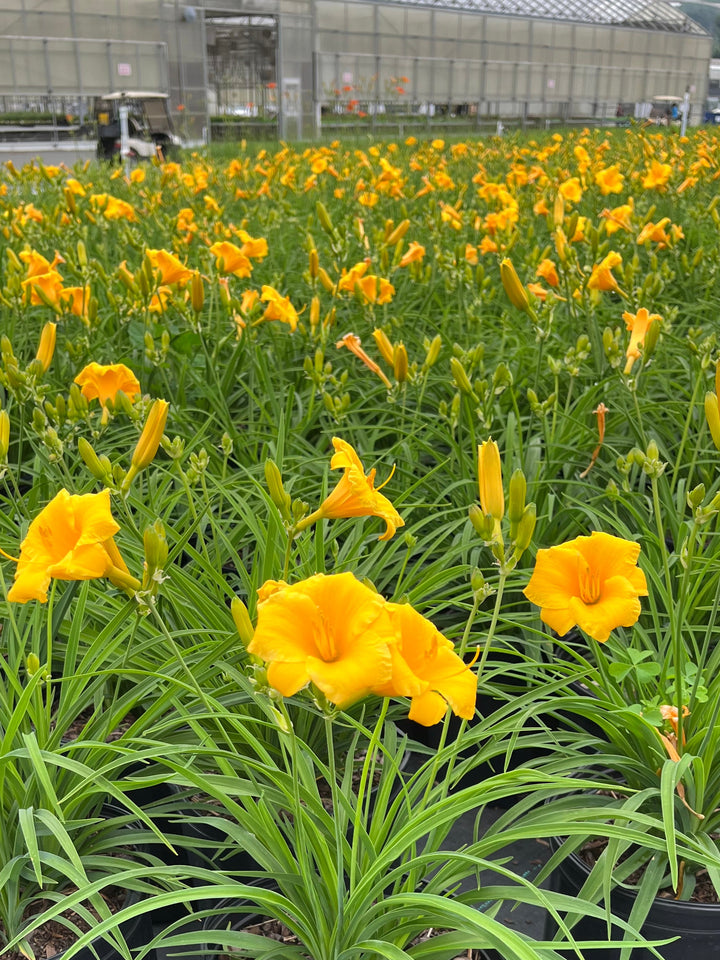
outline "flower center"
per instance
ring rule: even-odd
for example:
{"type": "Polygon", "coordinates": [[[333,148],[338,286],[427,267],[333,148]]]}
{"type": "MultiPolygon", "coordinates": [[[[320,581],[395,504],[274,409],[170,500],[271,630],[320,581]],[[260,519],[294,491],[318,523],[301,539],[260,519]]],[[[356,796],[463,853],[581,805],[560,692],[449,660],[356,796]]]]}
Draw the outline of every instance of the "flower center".
{"type": "Polygon", "coordinates": [[[578,573],[579,591],[580,599],[586,604],[594,604],[600,599],[601,589],[601,583],[599,575],[591,570],[588,564],[580,558],[578,562],[578,573]]]}
{"type": "Polygon", "coordinates": [[[329,663],[336,660],[338,656],[332,628],[326,621],[321,612],[321,621],[320,628],[315,637],[315,641],[318,653],[322,660],[329,663]]]}

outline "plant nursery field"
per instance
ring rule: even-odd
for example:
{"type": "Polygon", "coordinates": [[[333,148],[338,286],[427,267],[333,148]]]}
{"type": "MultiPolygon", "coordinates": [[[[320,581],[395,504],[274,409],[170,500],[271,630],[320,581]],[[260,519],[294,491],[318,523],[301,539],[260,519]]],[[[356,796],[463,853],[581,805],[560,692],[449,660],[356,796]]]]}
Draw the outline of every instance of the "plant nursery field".
{"type": "MultiPolygon", "coordinates": [[[[279,918],[291,934],[271,955],[327,960],[454,958],[474,947],[519,960],[550,960],[609,937],[602,900],[618,880],[638,893],[634,908],[612,930],[629,944],[673,938],[648,926],[656,896],[720,911],[720,655],[718,613],[720,602],[720,141],[715,131],[633,127],[457,141],[250,146],[125,169],[112,165],[0,167],[0,955],[51,956],[37,932],[55,917],[77,951],[99,934],[130,957],[104,893],[109,885],[132,891],[121,918],[180,903],[162,943],[196,952],[213,937],[186,920],[218,917],[219,898],[231,897],[235,913],[279,918]],[[574,894],[521,881],[504,863],[503,844],[525,837],[559,838],[545,876],[590,841],[604,844],[587,883],[574,894]],[[553,920],[543,944],[500,926],[491,908],[503,900],[540,904],[553,920]],[[492,829],[460,852],[439,849],[456,817],[498,801],[508,808],[492,829]],[[459,894],[459,883],[490,869],[498,879],[459,894]],[[191,823],[214,831],[211,839],[187,838],[191,823]],[[600,930],[582,932],[579,914],[600,930]]],[[[250,958],[263,955],[256,930],[224,932],[222,944],[250,958]]],[[[658,947],[663,958],[687,956],[695,941],[658,947]]]]}

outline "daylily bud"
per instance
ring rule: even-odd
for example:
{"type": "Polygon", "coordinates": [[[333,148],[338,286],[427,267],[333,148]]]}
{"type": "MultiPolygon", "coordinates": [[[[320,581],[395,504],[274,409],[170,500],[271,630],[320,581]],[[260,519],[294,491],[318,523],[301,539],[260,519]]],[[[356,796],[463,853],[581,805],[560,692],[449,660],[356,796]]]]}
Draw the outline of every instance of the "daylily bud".
{"type": "Polygon", "coordinates": [[[0,410],[0,463],[7,463],[9,446],[10,421],[9,416],[6,410],[0,410]]]}
{"type": "Polygon", "coordinates": [[[126,494],[135,475],[150,464],[154,459],[163,436],[168,414],[169,405],[165,400],[157,399],[152,404],[142,432],[132,456],[131,465],[122,483],[122,492],[126,494]]]}
{"type": "Polygon", "coordinates": [[[191,281],[191,305],[194,312],[198,314],[202,311],[204,303],[204,284],[201,274],[196,270],[193,275],[191,281]]]}
{"type": "Polygon", "coordinates": [[[556,227],[561,225],[564,219],[565,209],[564,199],[562,194],[558,193],[555,198],[553,206],[553,222],[556,227]]]}
{"type": "Polygon", "coordinates": [[[394,246],[398,241],[404,237],[410,227],[410,223],[409,219],[405,219],[390,233],[385,242],[387,246],[394,246]]]}
{"type": "Polygon", "coordinates": [[[320,316],[320,302],[318,296],[313,296],[312,300],[311,300],[309,316],[311,328],[313,331],[319,322],[320,316]]]}
{"type": "Polygon", "coordinates": [[[485,515],[481,509],[477,504],[472,504],[469,509],[468,514],[470,520],[475,530],[481,538],[487,543],[492,541],[494,533],[495,523],[494,519],[489,515],[485,515]]]}
{"type": "Polygon", "coordinates": [[[687,493],[687,502],[690,509],[696,509],[701,505],[705,497],[706,491],[705,485],[703,483],[699,483],[693,490],[687,493]]]}
{"type": "Polygon", "coordinates": [[[310,276],[313,280],[318,277],[319,269],[319,260],[317,250],[313,247],[309,253],[309,270],[310,276]]]}
{"type": "Polygon", "coordinates": [[[104,465],[86,438],[80,436],[77,443],[78,451],[83,461],[93,476],[103,484],[108,485],[112,484],[112,478],[111,467],[109,470],[109,461],[104,465]]]}
{"type": "Polygon", "coordinates": [[[334,289],[334,285],[327,272],[323,267],[320,267],[318,271],[318,278],[321,284],[327,292],[333,293],[334,289]]]}
{"type": "Polygon", "coordinates": [[[510,521],[510,538],[514,541],[517,535],[517,527],[523,515],[525,507],[526,491],[526,479],[522,469],[516,469],[512,474],[509,485],[508,502],[508,517],[510,521]]]}
{"type": "Polygon", "coordinates": [[[82,240],[78,240],[76,248],[77,252],[77,257],[79,265],[84,268],[86,267],[88,262],[86,248],[84,243],[82,240]]]}
{"type": "Polygon", "coordinates": [[[291,518],[290,508],[291,506],[291,498],[284,489],[282,477],[281,473],[278,467],[272,459],[268,458],[265,462],[264,467],[265,478],[270,496],[274,504],[280,511],[284,519],[290,522],[291,518]]]}
{"type": "Polygon", "coordinates": [[[528,312],[530,304],[526,289],[522,284],[511,261],[506,258],[500,263],[500,274],[503,285],[508,298],[513,305],[524,312],[528,312]]]}
{"type": "Polygon", "coordinates": [[[40,670],[40,660],[36,653],[29,653],[26,659],[26,670],[28,677],[32,677],[40,670]]]}
{"type": "Polygon", "coordinates": [[[438,333],[432,341],[427,349],[427,352],[424,365],[426,368],[430,368],[437,362],[442,346],[442,338],[438,333]]]}
{"type": "Polygon", "coordinates": [[[518,525],[518,530],[514,545],[514,555],[518,560],[531,542],[536,523],[536,507],[535,503],[531,503],[526,506],[521,520],[518,525]]]}
{"type": "Polygon", "coordinates": [[[246,606],[244,602],[235,596],[231,602],[231,614],[238,633],[242,642],[246,646],[250,643],[254,635],[254,629],[246,606]]]}
{"type": "Polygon", "coordinates": [[[145,549],[145,563],[151,580],[156,570],[161,570],[167,562],[168,552],[168,545],[162,520],[157,520],[149,527],[145,527],[143,534],[143,545],[145,549]]]}
{"type": "Polygon", "coordinates": [[[505,509],[501,462],[497,443],[491,438],[478,446],[478,473],[480,502],[484,514],[489,514],[498,522],[502,519],[505,509]]]}
{"type": "Polygon", "coordinates": [[[373,336],[377,346],[384,360],[391,366],[394,364],[394,348],[392,343],[382,329],[377,328],[373,330],[373,336]]]}
{"type": "Polygon", "coordinates": [[[460,361],[457,357],[452,357],[450,361],[451,372],[459,390],[468,395],[473,395],[474,392],[469,379],[460,361]]]}
{"type": "Polygon", "coordinates": [[[720,406],[718,400],[718,396],[712,392],[706,393],[704,404],[706,417],[713,441],[717,449],[720,450],[720,406]]]}
{"type": "Polygon", "coordinates": [[[327,209],[321,201],[316,202],[316,210],[319,221],[322,227],[333,239],[335,235],[335,230],[330,216],[327,209]]]}
{"type": "Polygon", "coordinates": [[[54,354],[56,339],[56,324],[48,321],[44,326],[41,335],[36,358],[42,366],[42,371],[47,372],[54,354]]]}
{"type": "Polygon", "coordinates": [[[396,381],[399,383],[405,382],[408,378],[408,356],[407,351],[403,343],[395,344],[393,356],[393,370],[396,381]]]}
{"type": "Polygon", "coordinates": [[[118,268],[118,275],[120,280],[127,289],[131,292],[136,292],[136,286],[134,276],[128,269],[124,261],[122,262],[118,268]]]}

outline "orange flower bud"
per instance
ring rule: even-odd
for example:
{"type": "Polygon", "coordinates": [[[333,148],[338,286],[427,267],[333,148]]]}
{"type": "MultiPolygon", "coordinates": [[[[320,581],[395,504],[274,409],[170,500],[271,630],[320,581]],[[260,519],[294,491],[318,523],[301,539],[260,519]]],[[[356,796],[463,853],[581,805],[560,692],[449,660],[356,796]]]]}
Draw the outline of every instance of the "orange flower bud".
{"type": "Polygon", "coordinates": [[[36,358],[42,366],[42,371],[46,372],[50,366],[54,353],[56,341],[56,323],[48,321],[44,326],[41,335],[36,358]]]}

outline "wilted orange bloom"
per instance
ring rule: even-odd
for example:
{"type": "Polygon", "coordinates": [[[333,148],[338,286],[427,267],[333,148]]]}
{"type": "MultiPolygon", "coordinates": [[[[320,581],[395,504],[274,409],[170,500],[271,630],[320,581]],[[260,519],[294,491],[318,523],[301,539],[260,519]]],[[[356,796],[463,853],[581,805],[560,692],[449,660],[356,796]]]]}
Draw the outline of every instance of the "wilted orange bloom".
{"type": "Polygon", "coordinates": [[[594,449],[588,467],[579,475],[582,480],[587,476],[594,465],[601,450],[605,434],[605,421],[606,415],[609,410],[602,401],[593,412],[597,416],[598,434],[598,444],[594,449]]]}
{"type": "Polygon", "coordinates": [[[421,261],[424,258],[426,251],[424,246],[414,241],[411,241],[407,250],[402,257],[399,263],[399,267],[405,267],[412,263],[421,261]]]}
{"type": "Polygon", "coordinates": [[[347,333],[341,340],[336,343],[337,348],[345,347],[356,356],[373,372],[379,377],[389,390],[392,386],[390,381],[380,367],[369,356],[361,347],[361,341],[359,337],[352,333],[347,333]]]}
{"type": "Polygon", "coordinates": [[[645,574],[637,565],[641,545],[594,530],[590,536],[582,536],[564,544],[538,551],[535,569],[524,593],[531,602],[541,607],[540,614],[542,621],[562,637],[576,625],[598,642],[605,642],[612,630],[619,626],[630,627],[638,620],[641,610],[639,597],[648,595],[645,574]]]}
{"type": "Polygon", "coordinates": [[[490,236],[484,236],[478,247],[479,252],[483,255],[498,252],[498,245],[490,236]]]}
{"type": "Polygon", "coordinates": [[[663,188],[668,182],[672,174],[672,168],[670,164],[666,163],[661,163],[657,160],[653,160],[644,177],[642,183],[643,189],[656,189],[663,188]]]}
{"type": "Polygon", "coordinates": [[[540,263],[536,271],[536,276],[546,281],[553,289],[559,285],[559,278],[555,264],[552,260],[545,258],[540,263]]]}
{"type": "Polygon", "coordinates": [[[369,191],[363,191],[358,196],[358,200],[360,204],[366,207],[373,207],[379,202],[379,196],[377,193],[369,191]]]}
{"type": "Polygon", "coordinates": [[[478,251],[477,247],[471,244],[467,243],[465,246],[465,251],[464,255],[466,262],[472,266],[477,265],[478,261],[478,251]]]}
{"type": "Polygon", "coordinates": [[[62,306],[78,317],[83,319],[87,319],[90,296],[90,286],[83,286],[67,287],[61,290],[59,296],[59,301],[62,306]]]}
{"type": "Polygon", "coordinates": [[[624,176],[620,171],[619,166],[616,164],[600,170],[595,173],[595,182],[598,186],[602,195],[605,196],[614,193],[621,193],[623,188],[624,180],[624,176]]]}
{"type": "Polygon", "coordinates": [[[193,271],[187,267],[173,254],[165,250],[146,249],[146,254],[152,265],[160,274],[160,282],[165,285],[179,284],[184,285],[193,275],[193,271]]]}
{"type": "Polygon", "coordinates": [[[617,281],[611,271],[622,264],[622,257],[616,251],[610,251],[602,261],[598,264],[593,266],[591,274],[587,286],[589,290],[610,291],[620,292],[620,288],[617,281]]]}
{"type": "Polygon", "coordinates": [[[130,183],[140,183],[144,182],[145,178],[145,172],[142,167],[138,167],[131,171],[130,178],[130,183]]]}
{"type": "Polygon", "coordinates": [[[457,716],[469,720],[474,716],[477,687],[477,679],[470,669],[454,651],[453,644],[438,631],[434,624],[419,613],[409,604],[388,603],[386,607],[395,630],[395,642],[391,644],[392,676],[386,684],[376,687],[373,692],[388,697],[406,696],[411,698],[409,718],[425,726],[436,724],[443,718],[449,705],[457,716]]]}
{"type": "Polygon", "coordinates": [[[395,630],[384,599],[349,573],[329,575],[319,574],[291,585],[275,581],[261,588],[257,624],[247,652],[269,662],[267,673],[268,683],[284,696],[291,696],[311,682],[333,703],[342,708],[350,705],[388,682],[392,674],[392,658],[389,647],[395,642],[395,630]]]}
{"type": "Polygon", "coordinates": [[[109,220],[117,220],[124,219],[132,222],[137,220],[137,216],[134,207],[125,201],[109,195],[103,210],[104,217],[109,220]]]}
{"type": "Polygon", "coordinates": [[[102,365],[92,361],[75,377],[74,382],[80,386],[82,395],[88,400],[98,399],[103,407],[109,401],[115,401],[118,392],[122,391],[132,402],[141,392],[140,384],[132,371],[125,364],[102,365]]]}
{"type": "Polygon", "coordinates": [[[228,241],[214,243],[210,248],[210,252],[216,257],[216,269],[220,272],[226,274],[233,274],[238,277],[243,278],[249,277],[252,272],[252,264],[249,258],[239,247],[228,241]]]}
{"type": "Polygon", "coordinates": [[[534,204],[533,209],[534,214],[538,216],[545,216],[549,215],[550,211],[544,199],[542,198],[534,204]]]}
{"type": "Polygon", "coordinates": [[[671,222],[669,217],[664,217],[656,224],[650,221],[645,224],[637,238],[637,243],[642,244],[648,241],[654,242],[658,244],[660,249],[664,247],[669,243],[669,237],[665,230],[666,225],[671,222]]]}
{"type": "Polygon", "coordinates": [[[623,313],[623,319],[625,320],[627,329],[631,331],[631,338],[626,353],[627,360],[624,370],[626,374],[630,373],[635,360],[640,358],[641,354],[639,349],[643,344],[648,331],[653,322],[662,322],[662,316],[655,314],[649,314],[648,310],[643,307],[634,314],[627,312],[623,313]]]}
{"type": "Polygon", "coordinates": [[[107,489],[98,494],[74,495],[63,489],[47,505],[32,522],[22,544],[14,582],[7,596],[8,601],[24,603],[32,599],[47,602],[47,590],[52,578],[71,581],[110,577],[116,584],[141,586],[131,578],[112,538],[120,529],[112,516],[110,508],[110,493],[107,489]]]}
{"type": "Polygon", "coordinates": [[[207,194],[202,198],[206,209],[206,213],[213,215],[220,216],[222,212],[221,208],[217,201],[210,195],[207,194]]]}
{"type": "Polygon", "coordinates": [[[293,333],[296,329],[298,320],[298,315],[294,307],[291,303],[288,297],[284,297],[276,290],[272,287],[267,285],[263,285],[260,299],[268,304],[263,314],[263,320],[278,320],[289,325],[293,333]]]}
{"type": "Polygon", "coordinates": [[[698,181],[698,178],[694,176],[690,176],[685,178],[681,184],[677,187],[677,193],[680,194],[684,192],[688,189],[696,185],[698,181]]]}

